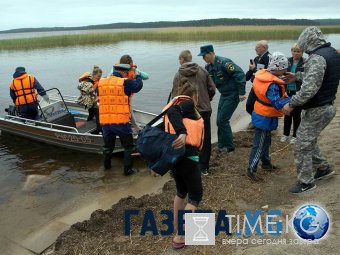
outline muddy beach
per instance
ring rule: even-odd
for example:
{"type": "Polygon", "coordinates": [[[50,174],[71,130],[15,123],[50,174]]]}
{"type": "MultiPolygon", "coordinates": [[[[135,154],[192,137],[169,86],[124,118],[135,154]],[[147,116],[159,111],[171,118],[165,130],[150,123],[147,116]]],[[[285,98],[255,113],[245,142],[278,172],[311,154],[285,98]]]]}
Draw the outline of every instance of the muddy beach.
{"type": "MultiPolygon", "coordinates": [[[[246,209],[254,210],[264,208],[263,210],[278,209],[284,213],[291,214],[301,205],[307,203],[316,203],[326,209],[331,219],[331,226],[326,238],[314,245],[295,244],[291,245],[226,245],[221,242],[226,238],[234,238],[220,233],[216,238],[216,246],[188,246],[180,251],[174,251],[171,245],[172,236],[154,236],[149,232],[144,236],[140,235],[141,227],[145,210],[152,210],[159,230],[161,230],[162,222],[161,210],[172,210],[173,199],[175,194],[175,183],[171,178],[164,186],[160,194],[152,195],[145,195],[139,198],[129,197],[122,199],[110,209],[105,211],[99,210],[93,212],[90,219],[73,225],[70,229],[61,234],[54,244],[53,254],[262,254],[338,254],[340,247],[338,240],[340,233],[339,223],[340,215],[340,192],[338,188],[340,160],[338,156],[340,151],[340,116],[339,112],[328,127],[322,133],[319,141],[321,150],[334,167],[336,173],[332,179],[316,182],[317,189],[297,195],[289,193],[288,189],[296,180],[296,175],[293,157],[293,147],[288,143],[280,143],[281,130],[274,132],[271,149],[272,162],[281,168],[272,173],[264,171],[260,166],[258,172],[265,180],[260,183],[252,183],[245,175],[248,158],[252,144],[253,131],[240,131],[234,135],[237,148],[234,152],[227,154],[219,154],[214,145],[211,163],[211,173],[207,176],[203,177],[204,193],[203,199],[199,209],[211,210],[215,212],[223,210],[233,214],[243,214],[246,209]],[[124,235],[124,212],[128,209],[140,210],[140,214],[131,218],[131,235],[124,235]]],[[[282,238],[295,238],[292,233],[283,234],[282,238]]]]}

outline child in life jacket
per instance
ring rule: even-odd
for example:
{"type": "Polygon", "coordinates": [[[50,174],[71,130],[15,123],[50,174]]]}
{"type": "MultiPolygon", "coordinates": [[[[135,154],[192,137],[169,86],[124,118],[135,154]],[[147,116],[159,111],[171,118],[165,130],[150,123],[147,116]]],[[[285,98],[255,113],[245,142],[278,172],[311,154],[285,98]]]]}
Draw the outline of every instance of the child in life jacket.
{"type": "Polygon", "coordinates": [[[177,193],[174,200],[174,217],[175,235],[173,239],[173,248],[179,249],[184,247],[184,236],[180,236],[177,231],[178,217],[178,210],[190,210],[194,212],[198,206],[202,198],[203,192],[200,168],[198,167],[199,159],[199,152],[203,146],[204,132],[204,122],[196,107],[198,100],[198,94],[196,89],[190,82],[186,81],[179,86],[179,96],[175,97],[163,110],[169,109],[164,118],[165,131],[173,134],[177,134],[178,138],[173,143],[173,147],[176,149],[185,146],[186,152],[184,156],[175,166],[172,170],[176,186],[177,193]],[[188,197],[187,204],[185,201],[186,197],[188,197]]]}
{"type": "Polygon", "coordinates": [[[97,134],[101,131],[101,127],[99,121],[99,111],[97,103],[97,87],[100,79],[102,75],[102,71],[99,67],[95,65],[93,69],[92,74],[88,72],[85,72],[79,79],[79,84],[77,88],[80,90],[81,94],[77,99],[77,103],[83,105],[87,110],[88,108],[88,116],[87,121],[92,121],[95,117],[96,123],[96,129],[91,133],[96,134],[97,134]]]}
{"type": "Polygon", "coordinates": [[[271,143],[271,131],[276,130],[278,126],[278,117],[282,117],[283,113],[282,109],[285,104],[289,102],[290,98],[285,96],[285,83],[281,78],[287,70],[289,66],[287,57],[282,53],[278,52],[274,52],[270,57],[268,68],[256,72],[253,82],[253,90],[256,95],[256,101],[254,105],[254,110],[252,113],[252,123],[255,128],[255,132],[252,149],[249,158],[249,163],[247,171],[247,177],[253,182],[258,182],[263,180],[262,178],[256,175],[258,163],[261,159],[262,163],[262,169],[266,171],[272,171],[278,168],[276,166],[272,165],[270,156],[269,155],[269,151],[271,143]]]}

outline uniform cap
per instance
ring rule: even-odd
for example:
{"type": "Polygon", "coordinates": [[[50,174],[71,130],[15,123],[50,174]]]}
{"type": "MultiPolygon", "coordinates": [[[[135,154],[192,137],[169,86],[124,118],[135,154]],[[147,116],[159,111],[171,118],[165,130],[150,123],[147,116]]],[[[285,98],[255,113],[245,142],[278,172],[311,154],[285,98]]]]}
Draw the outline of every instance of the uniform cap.
{"type": "Polygon", "coordinates": [[[198,56],[203,56],[209,53],[214,52],[213,45],[203,45],[205,46],[201,46],[200,49],[200,54],[199,52],[198,56]]]}

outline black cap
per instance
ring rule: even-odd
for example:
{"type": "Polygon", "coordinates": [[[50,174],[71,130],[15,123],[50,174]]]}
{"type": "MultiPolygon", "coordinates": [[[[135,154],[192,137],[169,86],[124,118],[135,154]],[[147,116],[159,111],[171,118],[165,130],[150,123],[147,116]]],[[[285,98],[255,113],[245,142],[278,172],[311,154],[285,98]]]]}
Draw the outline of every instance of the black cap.
{"type": "Polygon", "coordinates": [[[17,67],[15,70],[15,72],[26,72],[25,69],[25,67],[17,67]]]}
{"type": "Polygon", "coordinates": [[[203,56],[209,53],[214,52],[213,45],[209,44],[211,45],[205,45],[200,47],[200,54],[199,52],[198,56],[203,56]]]}

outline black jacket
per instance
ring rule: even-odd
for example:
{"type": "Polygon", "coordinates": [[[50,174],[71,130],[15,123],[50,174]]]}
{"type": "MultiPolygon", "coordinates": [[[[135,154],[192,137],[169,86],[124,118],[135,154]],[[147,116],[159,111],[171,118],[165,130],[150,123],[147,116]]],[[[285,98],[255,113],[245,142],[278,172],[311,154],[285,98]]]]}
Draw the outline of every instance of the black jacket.
{"type": "Polygon", "coordinates": [[[267,50],[267,52],[260,57],[260,56],[255,57],[254,61],[255,67],[255,69],[253,70],[248,70],[246,74],[246,81],[252,80],[250,81],[253,82],[254,78],[254,74],[256,73],[257,69],[257,64],[263,64],[265,70],[268,66],[269,62],[269,56],[270,54],[267,50]]]}

